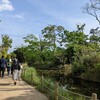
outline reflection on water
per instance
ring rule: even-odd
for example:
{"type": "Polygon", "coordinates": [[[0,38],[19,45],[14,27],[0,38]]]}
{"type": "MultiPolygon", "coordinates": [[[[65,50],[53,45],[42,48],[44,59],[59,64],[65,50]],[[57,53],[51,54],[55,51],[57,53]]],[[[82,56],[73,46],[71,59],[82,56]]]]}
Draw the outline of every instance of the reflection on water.
{"type": "Polygon", "coordinates": [[[92,93],[96,93],[98,97],[99,100],[100,98],[100,83],[93,82],[87,81],[85,81],[81,79],[66,79],[62,81],[64,82],[60,84],[64,85],[62,86],[66,86],[67,89],[68,87],[71,91],[75,92],[88,96],[92,96],[92,93]],[[67,80],[67,83],[66,81],[67,80]]]}

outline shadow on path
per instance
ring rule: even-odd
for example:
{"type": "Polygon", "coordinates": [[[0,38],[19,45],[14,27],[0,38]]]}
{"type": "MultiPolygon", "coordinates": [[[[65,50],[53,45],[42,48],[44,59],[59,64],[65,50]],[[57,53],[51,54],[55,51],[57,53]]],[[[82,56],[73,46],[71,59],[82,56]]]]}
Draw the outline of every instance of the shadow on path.
{"type": "Polygon", "coordinates": [[[48,100],[47,97],[46,97],[41,93],[35,89],[35,88],[29,85],[28,84],[21,80],[21,81],[16,84],[18,85],[14,85],[12,79],[10,75],[10,77],[6,76],[2,79],[1,77],[0,80],[0,100],[48,100]]]}

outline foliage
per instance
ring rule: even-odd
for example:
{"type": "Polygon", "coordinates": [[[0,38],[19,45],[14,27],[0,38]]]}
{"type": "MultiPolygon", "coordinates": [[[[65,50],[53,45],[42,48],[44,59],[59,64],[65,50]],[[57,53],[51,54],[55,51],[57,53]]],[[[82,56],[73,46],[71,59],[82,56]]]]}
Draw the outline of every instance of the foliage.
{"type": "MultiPolygon", "coordinates": [[[[43,84],[43,89],[41,88],[41,84],[40,77],[35,69],[33,68],[26,67],[25,76],[23,73],[22,77],[25,81],[36,86],[36,88],[40,90],[40,91],[44,93],[48,96],[50,100],[54,100],[55,96],[55,81],[54,83],[55,80],[45,77],[43,78],[43,82],[42,86],[43,84]],[[33,76],[31,76],[32,74],[33,72],[33,76]]],[[[92,98],[82,95],[81,95],[77,93],[72,92],[67,89],[63,89],[65,88],[61,86],[58,86],[58,96],[59,100],[67,100],[65,99],[74,100],[89,100],[92,98]]]]}
{"type": "Polygon", "coordinates": [[[12,39],[9,39],[11,38],[7,35],[1,35],[2,37],[2,47],[6,48],[8,48],[6,49],[11,48],[12,39]]]}
{"type": "Polygon", "coordinates": [[[31,67],[29,68],[26,67],[25,70],[25,77],[23,73],[22,77],[23,79],[30,84],[34,84],[34,85],[38,86],[39,83],[40,85],[40,77],[38,77],[38,75],[35,69],[31,67]],[[34,77],[36,78],[32,78],[32,77],[36,76],[34,77]],[[32,73],[34,73],[34,76],[33,75],[32,73]]]}
{"type": "Polygon", "coordinates": [[[42,32],[44,39],[43,40],[47,42],[47,45],[49,45],[49,48],[55,51],[55,50],[57,46],[57,42],[60,42],[61,44],[60,40],[62,40],[63,39],[64,27],[60,26],[53,25],[49,25],[43,29],[42,32]],[[59,40],[58,39],[59,37],[59,40]]]}
{"type": "Polygon", "coordinates": [[[0,46],[0,56],[4,55],[4,57],[7,57],[7,53],[9,49],[9,48],[13,47],[11,46],[12,42],[12,38],[11,40],[10,37],[7,35],[1,35],[1,41],[2,39],[0,46]]]}
{"type": "Polygon", "coordinates": [[[12,52],[14,52],[14,55],[15,53],[17,57],[20,62],[20,63],[24,63],[25,61],[24,50],[25,52],[24,48],[25,50],[25,47],[20,47],[22,48],[18,48],[12,52]]]}
{"type": "MultiPolygon", "coordinates": [[[[92,31],[90,31],[90,37],[84,33],[85,24],[81,24],[83,25],[77,25],[77,29],[74,31],[69,31],[64,28],[65,27],[53,25],[49,25],[42,30],[42,33],[40,38],[38,38],[33,34],[29,34],[25,37],[23,38],[25,42],[28,45],[18,48],[16,48],[15,53],[23,62],[27,62],[28,64],[28,65],[37,67],[41,68],[52,69],[58,69],[64,67],[65,64],[69,64],[73,67],[68,68],[72,70],[72,75],[76,76],[76,75],[80,76],[80,77],[88,72],[95,70],[95,74],[96,72],[96,64],[99,64],[100,60],[100,56],[99,58],[100,52],[100,41],[98,36],[92,31]]],[[[96,78],[95,76],[95,80],[99,80],[96,78]]],[[[67,70],[66,73],[69,72],[67,70]]],[[[60,73],[59,70],[58,72],[60,73]]],[[[62,73],[65,73],[65,71],[64,72],[62,73]]],[[[55,74],[56,76],[56,73],[55,74]]]]}

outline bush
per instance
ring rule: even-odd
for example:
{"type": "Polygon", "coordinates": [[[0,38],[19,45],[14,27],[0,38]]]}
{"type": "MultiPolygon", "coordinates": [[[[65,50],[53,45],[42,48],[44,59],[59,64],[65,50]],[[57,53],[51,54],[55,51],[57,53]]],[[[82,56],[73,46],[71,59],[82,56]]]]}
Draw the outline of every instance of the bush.
{"type": "Polygon", "coordinates": [[[40,78],[37,73],[35,69],[31,67],[26,68],[28,67],[24,68],[25,72],[25,76],[23,73],[22,78],[22,79],[29,83],[30,84],[32,84],[33,86],[33,84],[37,86],[39,83],[40,85],[40,78]],[[34,73],[34,74],[33,75],[33,73],[34,73]]]}

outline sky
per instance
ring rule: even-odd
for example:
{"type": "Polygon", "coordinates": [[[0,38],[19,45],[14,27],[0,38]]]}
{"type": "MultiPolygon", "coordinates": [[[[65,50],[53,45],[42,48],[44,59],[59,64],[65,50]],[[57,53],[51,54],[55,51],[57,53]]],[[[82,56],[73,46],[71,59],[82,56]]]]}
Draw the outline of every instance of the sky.
{"type": "Polygon", "coordinates": [[[18,47],[22,45],[22,44],[24,45],[23,37],[25,37],[29,34],[33,34],[38,37],[41,33],[41,30],[45,28],[46,26],[51,25],[60,25],[64,27],[66,29],[70,31],[72,31],[76,29],[76,25],[85,23],[86,24],[85,29],[85,33],[88,34],[90,29],[98,27],[98,23],[95,19],[95,18],[89,15],[82,12],[83,11],[82,9],[85,5],[85,4],[89,2],[89,0],[0,0],[0,21],[1,19],[0,26],[0,40],[1,38],[1,34],[5,34],[10,36],[9,37],[13,40],[12,47],[9,51],[13,51],[15,47],[18,47]]]}

